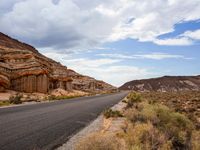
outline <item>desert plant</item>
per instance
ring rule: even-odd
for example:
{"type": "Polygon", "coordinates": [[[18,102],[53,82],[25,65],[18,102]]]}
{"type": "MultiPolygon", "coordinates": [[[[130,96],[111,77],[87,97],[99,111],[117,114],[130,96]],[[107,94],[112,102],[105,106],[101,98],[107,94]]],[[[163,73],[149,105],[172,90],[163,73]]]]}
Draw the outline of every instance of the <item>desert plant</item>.
{"type": "Polygon", "coordinates": [[[127,100],[125,99],[122,100],[123,103],[127,103],[127,100]]]}
{"type": "Polygon", "coordinates": [[[21,104],[23,102],[21,101],[22,95],[18,94],[16,96],[12,96],[9,98],[9,102],[12,104],[21,104]]]}
{"type": "Polygon", "coordinates": [[[10,104],[10,102],[6,100],[7,101],[0,101],[0,106],[6,106],[10,104]]]}
{"type": "Polygon", "coordinates": [[[164,149],[170,149],[171,147],[171,141],[165,138],[165,136],[149,122],[147,123],[137,123],[134,125],[129,125],[127,133],[125,136],[125,139],[129,149],[147,150],[151,150],[164,149]]]}
{"type": "Polygon", "coordinates": [[[137,110],[136,108],[132,108],[126,111],[126,116],[128,119],[129,120],[134,123],[135,122],[140,122],[147,123],[149,121],[153,123],[154,124],[155,124],[159,121],[157,117],[157,115],[155,109],[155,105],[151,105],[147,103],[142,103],[138,104],[137,110]]]}
{"type": "Polygon", "coordinates": [[[146,116],[143,116],[137,109],[133,108],[129,109],[128,109],[125,114],[126,118],[133,123],[139,122],[143,122],[143,123],[147,122],[147,120],[146,116]]]}
{"type": "Polygon", "coordinates": [[[193,125],[188,118],[183,115],[179,113],[173,112],[169,112],[161,110],[158,113],[159,122],[157,125],[157,126],[160,130],[164,132],[167,137],[172,140],[173,146],[174,148],[185,149],[189,146],[190,145],[188,145],[191,140],[191,134],[193,129],[193,125]]]}
{"type": "Polygon", "coordinates": [[[106,109],[103,113],[103,114],[106,118],[115,117],[123,117],[122,113],[120,111],[114,110],[113,110],[109,108],[110,109],[106,109]]]}
{"type": "Polygon", "coordinates": [[[191,146],[190,144],[192,131],[194,127],[191,121],[185,116],[179,113],[173,111],[166,106],[159,104],[150,104],[146,102],[140,102],[142,103],[138,104],[139,108],[132,108],[127,110],[125,114],[129,121],[130,120],[133,124],[138,123],[147,123],[149,122],[156,128],[165,135],[166,138],[171,141],[172,144],[175,149],[179,148],[184,149],[190,148],[191,146]]]}
{"type": "Polygon", "coordinates": [[[128,108],[131,107],[136,103],[138,103],[142,101],[141,96],[140,94],[135,92],[130,92],[132,93],[129,93],[127,97],[128,101],[127,102],[127,106],[128,108]]]}
{"type": "Polygon", "coordinates": [[[115,136],[110,135],[98,134],[92,134],[83,139],[76,145],[75,150],[120,150],[118,149],[122,150],[124,149],[121,145],[120,143],[115,136]]]}

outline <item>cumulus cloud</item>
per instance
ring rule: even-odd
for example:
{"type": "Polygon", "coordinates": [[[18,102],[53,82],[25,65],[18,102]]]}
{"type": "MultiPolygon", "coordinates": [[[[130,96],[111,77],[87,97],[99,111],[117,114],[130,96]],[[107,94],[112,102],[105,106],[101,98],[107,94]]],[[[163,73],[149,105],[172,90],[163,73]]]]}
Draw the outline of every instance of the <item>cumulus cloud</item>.
{"type": "Polygon", "coordinates": [[[193,43],[186,38],[181,38],[161,40],[157,39],[157,36],[174,31],[174,24],[200,19],[200,0],[192,0],[188,1],[182,0],[156,0],[152,1],[146,0],[136,0],[132,1],[128,0],[68,0],[12,0],[2,0],[0,4],[0,31],[6,33],[19,39],[34,45],[37,47],[50,47],[56,49],[67,49],[65,50],[74,49],[86,49],[95,47],[105,42],[129,38],[135,39],[143,42],[146,41],[150,41],[156,44],[163,45],[188,45],[193,43]]]}
{"type": "Polygon", "coordinates": [[[197,30],[193,31],[186,31],[185,33],[181,34],[174,38],[162,39],[154,39],[153,42],[159,45],[166,45],[170,46],[171,45],[182,46],[186,46],[194,44],[194,42],[200,40],[200,30],[197,30]]]}
{"type": "Polygon", "coordinates": [[[109,53],[103,54],[98,54],[98,56],[101,56],[110,58],[125,59],[151,59],[156,60],[171,59],[191,59],[193,58],[189,58],[182,55],[177,55],[164,53],[160,53],[156,52],[158,53],[141,54],[130,55],[116,54],[107,54],[109,53]]]}
{"type": "Polygon", "coordinates": [[[200,29],[198,30],[192,31],[188,31],[183,34],[183,36],[196,40],[200,40],[200,29]]]}

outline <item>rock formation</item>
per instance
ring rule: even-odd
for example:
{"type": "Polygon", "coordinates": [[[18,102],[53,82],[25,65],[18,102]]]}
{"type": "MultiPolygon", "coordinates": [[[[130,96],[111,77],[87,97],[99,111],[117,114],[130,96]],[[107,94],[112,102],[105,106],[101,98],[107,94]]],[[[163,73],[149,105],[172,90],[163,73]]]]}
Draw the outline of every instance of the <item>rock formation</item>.
{"type": "Polygon", "coordinates": [[[102,81],[98,81],[93,78],[81,75],[70,69],[51,59],[46,57],[41,54],[33,47],[27,44],[23,43],[11,38],[3,33],[0,33],[0,93],[7,89],[17,91],[31,93],[36,92],[43,93],[47,93],[51,90],[59,88],[66,90],[70,90],[74,89],[88,91],[95,91],[93,90],[102,91],[110,90],[114,89],[114,87],[102,81]]]}
{"type": "Polygon", "coordinates": [[[166,76],[158,78],[147,79],[141,80],[136,80],[128,82],[121,86],[119,89],[124,90],[144,91],[158,91],[165,92],[184,91],[196,91],[200,90],[200,75],[198,76],[166,76]]]}

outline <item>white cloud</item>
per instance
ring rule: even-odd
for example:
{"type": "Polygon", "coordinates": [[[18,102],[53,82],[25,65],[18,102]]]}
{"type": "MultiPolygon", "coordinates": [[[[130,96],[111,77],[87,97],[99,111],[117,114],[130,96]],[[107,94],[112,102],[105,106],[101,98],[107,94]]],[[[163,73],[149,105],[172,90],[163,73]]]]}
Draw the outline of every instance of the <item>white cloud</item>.
{"type": "Polygon", "coordinates": [[[99,59],[80,58],[74,58],[70,55],[66,54],[61,54],[52,52],[48,52],[46,53],[42,53],[46,56],[60,62],[65,65],[67,66],[69,65],[73,65],[73,67],[78,68],[80,68],[84,66],[85,67],[101,67],[101,66],[114,64],[122,61],[120,60],[122,59],[111,59],[107,58],[99,59]]]}
{"type": "Polygon", "coordinates": [[[101,56],[111,58],[126,59],[151,59],[155,60],[170,59],[191,59],[193,58],[189,58],[182,55],[178,55],[163,53],[151,53],[147,54],[139,54],[131,55],[115,54],[98,54],[98,56],[101,56]]]}
{"type": "Polygon", "coordinates": [[[82,58],[76,59],[68,55],[49,53],[45,53],[45,55],[54,59],[60,62],[70,68],[82,74],[90,76],[100,80],[103,80],[107,82],[116,86],[119,86],[123,84],[128,81],[135,79],[140,79],[145,78],[152,75],[154,73],[152,73],[147,69],[134,66],[130,66],[117,64],[122,60],[120,59],[96,59],[82,58]]]}
{"type": "Polygon", "coordinates": [[[199,30],[191,31],[186,31],[185,33],[181,34],[178,36],[174,38],[164,39],[154,39],[153,42],[159,45],[168,45],[168,46],[172,45],[183,46],[191,45],[193,44],[195,40],[200,40],[200,28],[199,30]]]}
{"type": "Polygon", "coordinates": [[[180,38],[161,40],[156,39],[160,35],[174,31],[174,25],[182,22],[196,20],[200,18],[200,0],[192,0],[188,1],[182,0],[156,0],[152,1],[146,0],[136,0],[132,1],[128,0],[80,0],[60,0],[56,2],[49,0],[15,0],[7,1],[3,0],[0,4],[0,30],[24,41],[32,44],[38,47],[51,47],[55,49],[63,49],[67,50],[72,49],[79,49],[84,50],[89,48],[98,46],[104,42],[129,38],[136,39],[140,41],[150,41],[160,45],[187,45],[192,44],[191,41],[186,38],[180,38]]]}
{"type": "Polygon", "coordinates": [[[150,54],[146,54],[136,55],[137,57],[147,59],[161,60],[164,59],[189,59],[181,55],[175,55],[163,53],[152,53],[150,54]]]}
{"type": "Polygon", "coordinates": [[[123,84],[128,81],[134,80],[135,79],[139,79],[146,78],[152,75],[152,73],[148,70],[144,68],[140,68],[135,66],[117,65],[113,65],[115,66],[110,66],[103,68],[84,68],[83,72],[84,72],[89,75],[95,76],[98,79],[103,80],[116,86],[119,86],[123,84]]]}
{"type": "Polygon", "coordinates": [[[200,40],[200,29],[198,30],[192,31],[188,31],[183,34],[183,36],[196,40],[200,40]]]}
{"type": "Polygon", "coordinates": [[[94,68],[103,66],[112,64],[122,61],[118,59],[92,59],[86,58],[82,58],[80,59],[74,59],[68,60],[64,60],[65,63],[69,65],[69,64],[73,64],[75,66],[73,67],[78,67],[80,68],[84,66],[85,67],[87,67],[94,68]]]}
{"type": "Polygon", "coordinates": [[[155,39],[153,42],[159,45],[165,45],[172,46],[170,45],[183,46],[192,45],[193,43],[193,41],[185,37],[181,37],[183,38],[178,38],[164,39],[155,39]]]}
{"type": "Polygon", "coordinates": [[[135,56],[131,55],[126,55],[114,53],[110,54],[106,53],[104,54],[97,54],[97,56],[100,56],[113,58],[126,59],[132,59],[137,58],[135,56]]]}
{"type": "Polygon", "coordinates": [[[200,1],[198,0],[187,1],[179,0],[173,0],[165,1],[161,0],[149,1],[139,1],[127,1],[127,6],[124,10],[125,14],[131,14],[131,17],[134,18],[132,21],[127,24],[122,22],[113,28],[113,33],[110,37],[111,40],[123,39],[130,38],[137,39],[140,41],[150,41],[156,44],[161,45],[191,45],[192,41],[186,38],[176,38],[159,40],[157,36],[164,34],[169,33],[174,31],[174,25],[180,23],[187,21],[195,20],[200,18],[200,14],[198,13],[200,10],[200,1]]]}

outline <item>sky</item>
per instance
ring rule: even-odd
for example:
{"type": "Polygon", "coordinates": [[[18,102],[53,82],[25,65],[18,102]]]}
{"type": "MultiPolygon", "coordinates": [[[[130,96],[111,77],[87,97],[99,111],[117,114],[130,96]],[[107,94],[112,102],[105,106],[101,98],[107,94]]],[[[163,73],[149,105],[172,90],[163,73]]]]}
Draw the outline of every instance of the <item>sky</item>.
{"type": "Polygon", "coordinates": [[[0,31],[11,36],[34,46],[43,54],[82,74],[91,76],[97,79],[105,81],[118,87],[128,81],[139,79],[157,77],[167,75],[200,75],[200,0],[112,0],[0,0],[0,31]]]}

